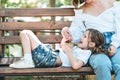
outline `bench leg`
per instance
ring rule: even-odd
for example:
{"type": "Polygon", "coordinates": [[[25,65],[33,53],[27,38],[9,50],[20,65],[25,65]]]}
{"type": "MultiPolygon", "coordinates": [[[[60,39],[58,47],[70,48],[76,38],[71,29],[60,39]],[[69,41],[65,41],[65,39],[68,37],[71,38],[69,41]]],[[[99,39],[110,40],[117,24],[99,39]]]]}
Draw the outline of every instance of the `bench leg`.
{"type": "Polygon", "coordinates": [[[86,80],[85,75],[80,75],[80,78],[76,80],[86,80]]]}

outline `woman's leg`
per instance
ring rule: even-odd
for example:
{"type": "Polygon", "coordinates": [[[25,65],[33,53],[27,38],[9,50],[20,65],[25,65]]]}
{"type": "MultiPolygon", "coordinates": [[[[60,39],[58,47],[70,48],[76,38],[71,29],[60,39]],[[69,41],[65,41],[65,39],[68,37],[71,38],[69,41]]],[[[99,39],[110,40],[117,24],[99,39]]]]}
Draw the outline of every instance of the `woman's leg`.
{"type": "Polygon", "coordinates": [[[120,80],[120,47],[119,47],[116,54],[111,57],[112,66],[115,73],[115,80],[120,80]]]}
{"type": "Polygon", "coordinates": [[[96,75],[96,80],[111,80],[111,62],[109,58],[109,57],[104,54],[93,54],[90,58],[89,63],[94,70],[94,72],[96,75]]]}

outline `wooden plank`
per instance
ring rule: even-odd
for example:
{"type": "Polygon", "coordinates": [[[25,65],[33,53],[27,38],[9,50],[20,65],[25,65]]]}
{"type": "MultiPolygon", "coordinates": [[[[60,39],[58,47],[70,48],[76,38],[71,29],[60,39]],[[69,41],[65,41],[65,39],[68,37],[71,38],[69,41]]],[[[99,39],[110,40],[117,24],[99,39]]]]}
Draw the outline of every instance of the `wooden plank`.
{"type": "Polygon", "coordinates": [[[6,64],[6,65],[9,64],[10,64],[19,60],[20,60],[20,57],[3,57],[5,58],[0,58],[0,68],[1,66],[6,64]],[[1,65],[1,64],[2,64],[3,65],[1,65]]]}
{"type": "Polygon", "coordinates": [[[8,8],[10,9],[0,9],[0,16],[8,16],[12,17],[17,16],[21,17],[22,15],[22,17],[29,16],[74,16],[73,8],[15,8],[17,9],[13,8],[15,9],[11,8],[12,9],[8,8]]]}
{"type": "Polygon", "coordinates": [[[33,68],[21,69],[17,69],[6,67],[0,67],[0,76],[14,76],[12,75],[16,76],[20,75],[19,76],[23,75],[21,76],[26,75],[39,76],[37,75],[41,76],[45,75],[43,76],[48,75],[83,75],[81,74],[85,75],[94,74],[94,73],[91,67],[82,67],[82,68],[78,70],[74,70],[71,68],[62,68],[58,67],[54,68],[33,68]]]}
{"type": "Polygon", "coordinates": [[[63,22],[64,21],[54,22],[56,23],[50,22],[44,22],[40,21],[42,22],[1,22],[0,25],[0,30],[16,30],[14,31],[19,30],[27,29],[32,30],[55,30],[62,29],[64,27],[68,26],[69,27],[71,23],[71,21],[63,22]]]}
{"type": "MultiPolygon", "coordinates": [[[[46,43],[52,44],[57,43],[59,43],[61,41],[62,37],[61,35],[45,35],[41,36],[38,36],[38,38],[39,38],[41,42],[46,43]]],[[[17,44],[21,43],[19,36],[4,36],[0,37],[0,44],[17,44]]]]}
{"type": "MultiPolygon", "coordinates": [[[[88,66],[84,67],[80,68],[82,69],[76,70],[71,69],[73,68],[61,67],[47,68],[34,68],[20,69],[9,68],[8,66],[0,66],[0,76],[11,76],[14,75],[14,76],[18,75],[16,76],[21,75],[32,75],[33,76],[42,75],[40,76],[45,75],[43,76],[48,75],[69,75],[73,74],[75,75],[84,74],[88,74],[86,75],[90,74],[94,74],[94,73],[91,67],[86,67],[88,66]]],[[[0,58],[0,64],[10,64],[18,60],[20,60],[20,57],[15,57],[11,58],[5,57],[7,58],[0,58]]]]}

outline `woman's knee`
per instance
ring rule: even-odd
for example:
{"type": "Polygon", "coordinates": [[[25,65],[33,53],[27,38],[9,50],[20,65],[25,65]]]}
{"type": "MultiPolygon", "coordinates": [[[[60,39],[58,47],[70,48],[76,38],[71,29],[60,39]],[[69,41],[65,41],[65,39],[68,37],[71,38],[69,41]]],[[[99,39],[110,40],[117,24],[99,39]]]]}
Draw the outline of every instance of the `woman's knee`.
{"type": "Polygon", "coordinates": [[[111,58],[111,60],[114,66],[114,64],[119,64],[120,66],[120,46],[117,50],[117,51],[111,58]]]}
{"type": "Polygon", "coordinates": [[[91,66],[95,69],[96,68],[106,68],[104,67],[108,68],[111,68],[111,62],[109,58],[109,57],[104,54],[93,54],[90,58],[89,62],[91,66]]]}
{"type": "Polygon", "coordinates": [[[115,56],[114,54],[111,58],[113,70],[116,72],[120,71],[120,47],[119,47],[116,53],[115,52],[115,56]]]}

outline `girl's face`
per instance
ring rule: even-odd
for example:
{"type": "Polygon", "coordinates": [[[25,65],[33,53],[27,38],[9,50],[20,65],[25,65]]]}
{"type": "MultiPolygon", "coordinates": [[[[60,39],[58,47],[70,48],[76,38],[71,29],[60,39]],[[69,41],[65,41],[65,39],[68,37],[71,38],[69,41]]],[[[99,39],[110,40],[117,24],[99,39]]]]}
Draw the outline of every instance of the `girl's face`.
{"type": "Polygon", "coordinates": [[[88,49],[88,45],[90,41],[89,36],[89,31],[86,31],[82,37],[81,38],[79,44],[78,42],[78,47],[82,48],[83,49],[88,49]]]}

